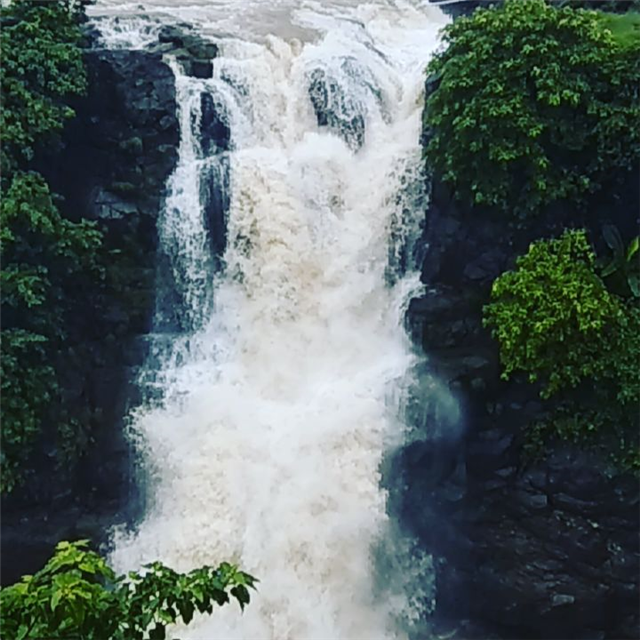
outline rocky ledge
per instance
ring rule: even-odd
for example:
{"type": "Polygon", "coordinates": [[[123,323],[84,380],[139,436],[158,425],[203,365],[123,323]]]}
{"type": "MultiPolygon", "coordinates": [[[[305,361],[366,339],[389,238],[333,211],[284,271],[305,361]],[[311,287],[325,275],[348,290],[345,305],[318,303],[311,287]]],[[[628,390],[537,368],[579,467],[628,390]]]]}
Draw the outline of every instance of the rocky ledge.
{"type": "Polygon", "coordinates": [[[61,198],[59,206],[67,218],[95,220],[104,234],[103,259],[106,267],[104,282],[88,281],[83,289],[66,293],[71,308],[66,318],[66,350],[59,354],[60,404],[79,422],[84,440],[80,457],[60,468],[55,424],[45,425],[32,464],[32,476],[25,486],[3,501],[2,533],[3,585],[40,568],[60,539],[90,538],[97,546],[104,542],[113,523],[133,520],[139,510],[131,450],[125,436],[125,415],[138,400],[135,382],[146,355],[145,335],[150,331],[154,307],[157,239],[157,222],[165,194],[166,183],[177,162],[179,137],[174,74],[162,56],[169,52],[194,76],[210,75],[217,48],[212,44],[201,41],[184,29],[168,27],[160,32],[158,42],[146,50],[100,50],[96,38],[85,54],[89,93],[73,105],[77,115],[62,132],[62,149],[39,157],[38,167],[61,198]]]}
{"type": "MultiPolygon", "coordinates": [[[[456,630],[456,638],[618,639],[640,637],[638,598],[640,570],[639,538],[640,522],[638,478],[618,473],[609,461],[567,444],[556,444],[543,460],[531,461],[522,454],[527,426],[544,415],[537,388],[522,381],[502,382],[497,347],[482,325],[482,305],[487,302],[493,278],[511,266],[534,238],[556,235],[565,225],[594,227],[603,210],[620,229],[635,224],[629,211],[638,211],[639,173],[634,173],[615,199],[604,195],[581,220],[562,207],[540,220],[517,226],[481,213],[462,210],[439,181],[434,180],[423,241],[428,248],[421,275],[428,292],[411,302],[406,321],[416,344],[425,350],[428,371],[459,405],[452,428],[450,412],[425,409],[409,416],[412,422],[411,442],[398,453],[394,465],[391,502],[401,520],[437,558],[437,588],[436,625],[442,633],[456,630]]],[[[421,393],[424,404],[443,402],[421,393]]]]}

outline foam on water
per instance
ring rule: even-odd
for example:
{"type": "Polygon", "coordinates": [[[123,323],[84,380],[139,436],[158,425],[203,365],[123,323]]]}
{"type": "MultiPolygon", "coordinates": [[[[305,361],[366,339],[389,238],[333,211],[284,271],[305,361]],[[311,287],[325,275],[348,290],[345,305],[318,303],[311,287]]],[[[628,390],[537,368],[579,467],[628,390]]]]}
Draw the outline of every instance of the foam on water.
{"type": "MultiPolygon", "coordinates": [[[[232,4],[238,10],[232,30],[229,15],[223,29],[240,33],[243,13],[278,10],[282,32],[315,34],[304,42],[294,36],[216,37],[222,50],[210,79],[188,78],[174,62],[182,135],[179,157],[160,224],[161,248],[180,301],[180,309],[158,308],[154,344],[141,384],[154,387],[157,395],[132,415],[131,429],[147,466],[149,495],[146,515],[135,532],[117,531],[112,561],[123,571],[158,558],[180,571],[230,559],[261,579],[259,592],[242,617],[236,607],[226,607],[180,631],[180,637],[198,639],[370,639],[401,637],[397,621],[418,601],[376,585],[375,550],[390,544],[385,492],[380,487],[380,464],[385,450],[402,440],[403,426],[393,390],[416,360],[401,324],[405,307],[420,287],[419,274],[410,268],[390,275],[390,258],[409,242],[421,219],[420,133],[423,71],[445,19],[437,9],[400,2],[359,5],[355,3],[261,3],[143,2],[113,18],[114,1],[101,0],[93,12],[107,17],[99,22],[105,44],[144,47],[150,35],[149,21],[199,20],[211,34],[219,13],[232,4]],[[213,94],[231,130],[231,149],[224,154],[230,173],[227,246],[218,272],[212,258],[201,185],[206,168],[222,157],[203,157],[194,127],[200,117],[202,92],[213,94]],[[317,69],[330,79],[330,104],[350,117],[360,113],[365,125],[364,146],[356,150],[336,129],[319,128],[309,96],[310,80],[317,69]],[[178,327],[169,333],[167,317],[178,315],[178,327]]],[[[384,575],[382,581],[395,584],[394,576],[384,575]]]]}

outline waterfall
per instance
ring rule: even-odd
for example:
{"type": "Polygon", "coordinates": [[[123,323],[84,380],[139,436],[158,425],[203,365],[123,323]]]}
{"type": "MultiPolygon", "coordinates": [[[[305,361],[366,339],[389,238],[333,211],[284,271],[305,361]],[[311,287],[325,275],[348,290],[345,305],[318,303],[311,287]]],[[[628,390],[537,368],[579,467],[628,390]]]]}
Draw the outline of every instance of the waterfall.
{"type": "Polygon", "coordinates": [[[179,631],[179,637],[200,640],[372,639],[402,637],[401,623],[420,599],[410,575],[418,568],[407,543],[394,539],[379,478],[383,454],[404,439],[398,389],[416,359],[401,324],[408,300],[420,290],[419,274],[408,250],[424,216],[420,140],[424,66],[435,48],[444,16],[425,2],[220,2],[149,0],[125,5],[103,0],[93,10],[107,45],[144,47],[157,24],[189,20],[221,46],[211,79],[189,78],[173,60],[181,128],[179,159],[159,224],[160,251],[158,304],[151,353],[140,383],[148,400],[131,415],[131,430],[146,468],[148,499],[145,516],[134,532],[116,531],[112,561],[122,571],[158,559],[179,570],[231,560],[260,579],[259,591],[242,616],[236,606],[225,607],[179,631]],[[398,555],[381,566],[374,558],[385,547],[398,555]]]}

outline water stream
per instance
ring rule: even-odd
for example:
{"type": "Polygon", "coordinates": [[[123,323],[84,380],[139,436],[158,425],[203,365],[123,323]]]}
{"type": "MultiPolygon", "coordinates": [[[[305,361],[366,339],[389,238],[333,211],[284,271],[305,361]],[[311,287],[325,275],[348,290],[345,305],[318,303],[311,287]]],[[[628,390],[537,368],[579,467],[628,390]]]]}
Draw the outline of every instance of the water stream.
{"type": "Polygon", "coordinates": [[[423,562],[393,531],[379,477],[384,453],[403,441],[399,389],[416,359],[402,325],[406,304],[420,289],[419,274],[410,256],[425,211],[419,140],[425,66],[446,18],[426,2],[333,3],[158,0],[129,3],[101,0],[92,11],[107,46],[141,48],[153,41],[162,23],[190,22],[221,46],[211,79],[188,78],[174,60],[181,134],[179,158],[159,224],[162,270],[151,353],[140,381],[148,401],[131,415],[131,432],[146,470],[148,498],[145,516],[134,532],[117,531],[112,560],[121,571],[158,559],[181,571],[230,559],[261,579],[259,592],[242,616],[235,604],[193,623],[178,636],[191,639],[298,640],[367,640],[403,637],[406,622],[431,593],[423,562]],[[223,147],[202,136],[211,108],[230,135],[223,147]],[[397,557],[383,573],[375,559],[382,549],[397,557]],[[421,592],[410,577],[418,571],[421,592]],[[227,238],[220,238],[221,218],[227,238]]]}

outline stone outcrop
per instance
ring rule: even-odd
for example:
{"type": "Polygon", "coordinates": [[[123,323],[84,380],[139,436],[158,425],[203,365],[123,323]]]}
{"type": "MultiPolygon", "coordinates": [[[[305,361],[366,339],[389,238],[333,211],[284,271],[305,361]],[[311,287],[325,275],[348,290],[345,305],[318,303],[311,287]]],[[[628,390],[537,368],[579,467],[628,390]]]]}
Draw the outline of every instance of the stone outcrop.
{"type": "Polygon", "coordinates": [[[132,519],[136,508],[131,452],[123,432],[126,410],[137,401],[134,382],[145,355],[145,334],[149,332],[154,308],[156,223],[164,195],[166,181],[176,163],[179,138],[173,71],[163,62],[161,52],[89,50],[85,54],[89,93],[74,105],[77,115],[67,126],[62,137],[62,150],[39,158],[38,169],[45,175],[53,191],[64,197],[59,206],[67,218],[96,220],[104,235],[102,259],[106,269],[101,283],[90,277],[80,290],[65,293],[69,302],[65,319],[65,349],[58,358],[60,396],[58,405],[76,421],[81,454],[61,465],[56,422],[47,423],[31,464],[33,475],[25,487],[3,501],[2,543],[3,583],[10,583],[20,575],[40,568],[59,539],[91,538],[96,544],[103,542],[112,523],[132,519]]]}
{"type": "MultiPolygon", "coordinates": [[[[351,149],[359,150],[365,142],[365,115],[362,106],[354,102],[348,93],[347,87],[341,86],[337,79],[333,77],[324,69],[318,68],[311,72],[309,80],[309,98],[313,107],[319,127],[326,127],[344,140],[351,149]]],[[[353,76],[353,71],[349,69],[349,61],[348,57],[343,63],[343,76],[349,78],[353,76]]]]}
{"type": "MultiPolygon", "coordinates": [[[[428,247],[421,274],[428,292],[410,303],[406,322],[416,344],[425,349],[428,371],[459,405],[454,427],[446,423],[448,413],[410,413],[410,443],[396,455],[390,475],[391,501],[400,520],[436,557],[437,589],[436,624],[442,633],[456,629],[455,638],[573,638],[640,638],[638,599],[640,568],[639,540],[640,522],[638,478],[618,472],[608,460],[568,444],[556,443],[542,460],[530,460],[522,453],[527,426],[545,415],[537,387],[518,379],[501,381],[497,346],[482,325],[482,306],[487,302],[492,281],[526,251],[532,239],[557,235],[567,226],[587,226],[597,238],[603,222],[612,222],[629,235],[637,228],[639,172],[631,172],[625,184],[614,192],[603,192],[581,216],[563,204],[532,222],[513,224],[485,212],[464,210],[435,177],[423,240],[428,247]]],[[[427,408],[439,396],[432,391],[417,394],[427,408]]]]}
{"type": "Polygon", "coordinates": [[[229,206],[230,170],[228,152],[231,147],[231,132],[225,112],[224,103],[215,94],[204,92],[201,95],[201,117],[194,135],[199,139],[202,157],[209,159],[201,175],[201,189],[212,252],[215,260],[219,263],[227,245],[227,213],[229,206]]]}
{"type": "Polygon", "coordinates": [[[198,78],[210,78],[213,73],[213,59],[217,56],[218,48],[216,44],[206,40],[192,32],[190,25],[166,25],[160,31],[158,37],[158,44],[151,47],[150,51],[158,53],[169,53],[180,62],[186,74],[198,78]]]}

